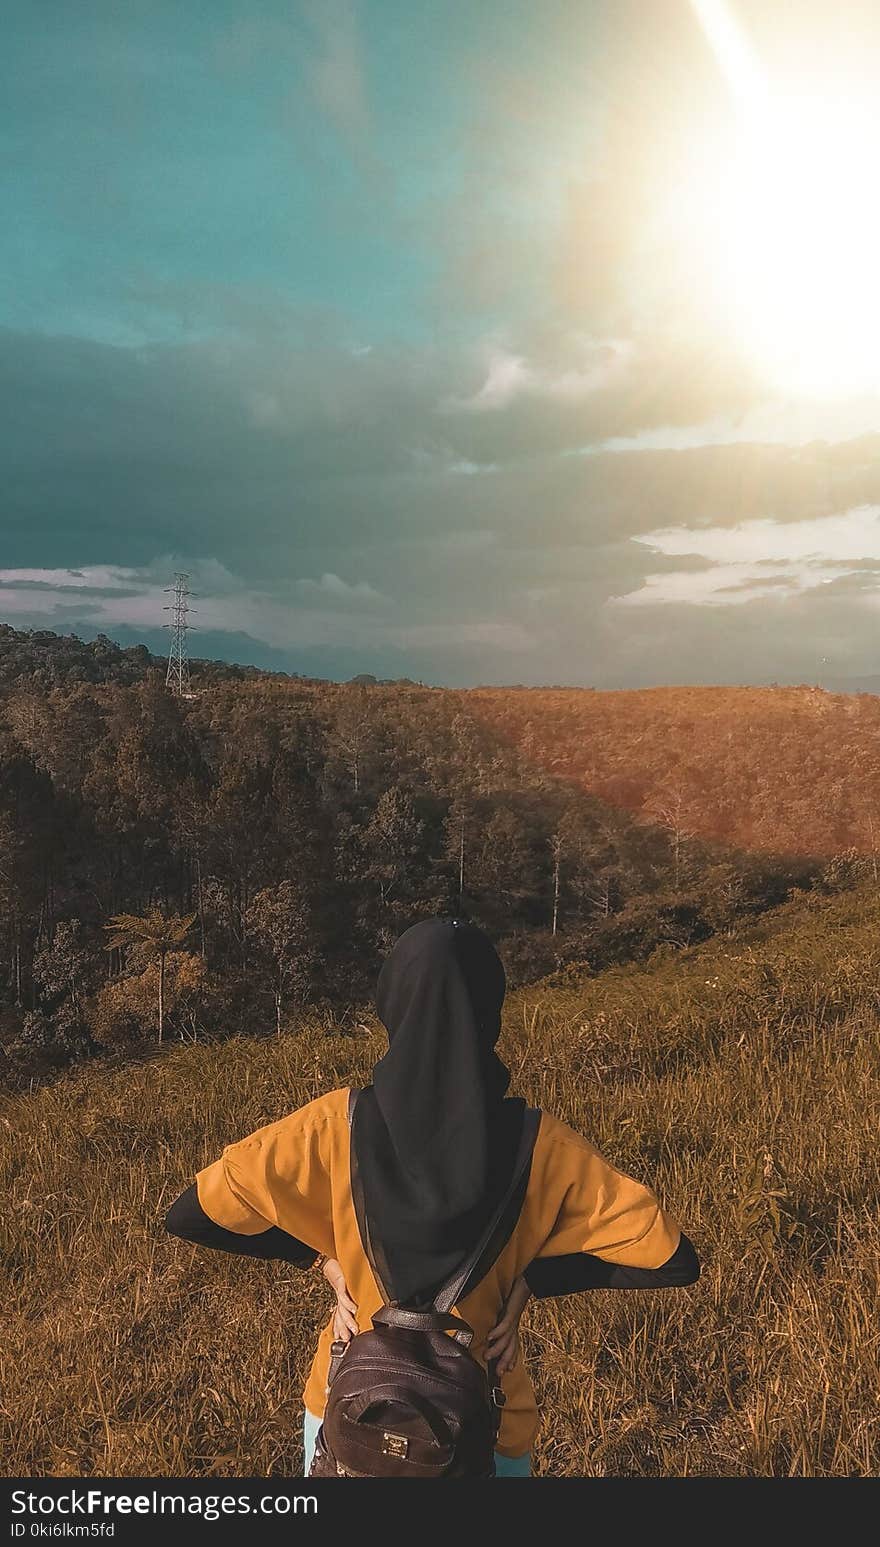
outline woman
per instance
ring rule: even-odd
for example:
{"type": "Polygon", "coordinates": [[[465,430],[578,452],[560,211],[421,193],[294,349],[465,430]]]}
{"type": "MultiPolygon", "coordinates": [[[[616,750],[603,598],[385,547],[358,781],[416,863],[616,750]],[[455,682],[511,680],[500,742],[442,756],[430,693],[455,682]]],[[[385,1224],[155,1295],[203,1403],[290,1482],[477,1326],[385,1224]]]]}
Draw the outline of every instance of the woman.
{"type": "MultiPolygon", "coordinates": [[[[416,924],[399,939],[378,976],[377,1008],[390,1040],[349,1120],[349,1091],[336,1090],[229,1147],[171,1207],[165,1223],[171,1233],[206,1246],[323,1269],[337,1296],[336,1308],[322,1332],[304,1393],[305,1472],[309,1467],[323,1411],[331,1342],[370,1328],[372,1316],[387,1299],[411,1308],[427,1305],[475,1247],[511,1185],[525,1111],[523,1100],[506,1096],[510,1073],[495,1052],[505,991],[504,968],[486,935],[461,920],[433,918],[416,924]]],[[[476,1333],[472,1350],[484,1362],[494,1357],[506,1397],[496,1454],[496,1476],[528,1476],[537,1416],[535,1396],[520,1354],[517,1325],[527,1299],[602,1287],[633,1288],[668,1287],[692,1283],[700,1272],[693,1246],[647,1188],[613,1168],[590,1144],[553,1116],[543,1112],[526,1181],[516,1191],[494,1263],[457,1308],[476,1333]]]]}

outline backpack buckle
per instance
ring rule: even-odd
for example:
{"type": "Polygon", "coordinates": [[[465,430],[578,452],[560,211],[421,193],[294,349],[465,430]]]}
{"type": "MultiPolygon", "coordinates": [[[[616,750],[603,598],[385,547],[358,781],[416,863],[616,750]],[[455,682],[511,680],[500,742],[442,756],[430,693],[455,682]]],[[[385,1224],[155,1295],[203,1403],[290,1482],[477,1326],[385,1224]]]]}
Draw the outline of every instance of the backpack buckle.
{"type": "Polygon", "coordinates": [[[342,1360],[348,1349],[349,1344],[342,1340],[335,1340],[331,1343],[326,1386],[326,1393],[328,1395],[342,1360]]]}
{"type": "Polygon", "coordinates": [[[408,1454],[409,1441],[407,1437],[386,1431],[383,1435],[382,1453],[399,1459],[406,1459],[408,1454]]]}
{"type": "Polygon", "coordinates": [[[491,1388],[491,1398],[494,1406],[500,1409],[505,1406],[507,1400],[506,1395],[501,1387],[496,1385],[491,1388]]]}

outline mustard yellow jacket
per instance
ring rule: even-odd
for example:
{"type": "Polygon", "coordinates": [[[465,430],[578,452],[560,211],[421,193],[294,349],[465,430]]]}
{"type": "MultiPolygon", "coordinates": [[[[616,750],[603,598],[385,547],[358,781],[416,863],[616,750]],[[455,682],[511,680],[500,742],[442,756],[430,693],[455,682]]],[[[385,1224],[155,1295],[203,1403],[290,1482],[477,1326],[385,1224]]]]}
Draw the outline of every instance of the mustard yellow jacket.
{"type": "MultiPolygon", "coordinates": [[[[366,1331],[383,1301],[361,1243],[352,1197],[349,1162],[348,1089],[327,1093],[286,1117],[225,1148],[220,1159],[197,1174],[197,1193],[203,1211],[218,1225],[242,1235],[257,1234],[273,1224],[317,1251],[340,1261],[350,1294],[358,1305],[358,1325],[366,1331]]],[[[542,1113],[525,1198],[516,1227],[491,1270],[455,1310],[474,1328],[473,1354],[481,1359],[489,1331],[496,1321],[515,1280],[535,1258],[585,1252],[614,1263],[641,1268],[660,1268],[677,1249],[681,1231],[650,1190],[613,1167],[582,1137],[548,1113],[542,1113]]],[[[506,1399],[497,1449],[512,1458],[530,1450],[537,1425],[537,1405],[532,1385],[521,1358],[503,1380],[506,1399]]],[[[332,1330],[332,1315],[320,1337],[303,1395],[306,1407],[318,1418],[323,1414],[332,1330]]]]}

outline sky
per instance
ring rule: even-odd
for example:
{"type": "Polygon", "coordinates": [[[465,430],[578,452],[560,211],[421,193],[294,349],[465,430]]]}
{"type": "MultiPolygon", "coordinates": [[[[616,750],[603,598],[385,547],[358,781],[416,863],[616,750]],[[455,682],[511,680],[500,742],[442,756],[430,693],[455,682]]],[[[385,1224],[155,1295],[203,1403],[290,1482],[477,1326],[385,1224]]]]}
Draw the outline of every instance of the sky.
{"type": "Polygon", "coordinates": [[[627,687],[662,683],[819,682],[835,687],[880,679],[880,354],[879,233],[873,180],[880,135],[871,87],[880,69],[880,13],[872,0],[545,0],[223,0],[5,1],[0,88],[2,466],[0,620],[167,650],[165,586],[183,568],[196,595],[191,653],[339,680],[361,672],[453,685],[521,683],[627,687]]]}

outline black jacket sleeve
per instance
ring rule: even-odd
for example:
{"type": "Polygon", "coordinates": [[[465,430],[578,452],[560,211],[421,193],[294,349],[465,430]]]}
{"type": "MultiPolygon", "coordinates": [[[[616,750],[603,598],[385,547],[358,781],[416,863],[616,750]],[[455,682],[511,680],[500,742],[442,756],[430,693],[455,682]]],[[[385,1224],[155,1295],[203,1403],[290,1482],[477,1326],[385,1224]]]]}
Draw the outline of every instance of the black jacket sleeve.
{"type": "Polygon", "coordinates": [[[524,1276],[530,1290],[536,1298],[559,1296],[596,1288],[614,1288],[631,1289],[680,1287],[695,1282],[700,1275],[700,1264],[692,1244],[683,1233],[676,1251],[661,1267],[653,1269],[628,1267],[606,1261],[593,1255],[582,1253],[535,1259],[525,1271],[524,1276]]]}
{"type": "Polygon", "coordinates": [[[265,1259],[283,1260],[304,1268],[311,1267],[320,1254],[277,1226],[271,1226],[257,1235],[240,1235],[215,1224],[203,1210],[199,1202],[196,1185],[192,1184],[173,1204],[165,1216],[165,1229],[171,1234],[196,1244],[232,1253],[265,1259]]]}

